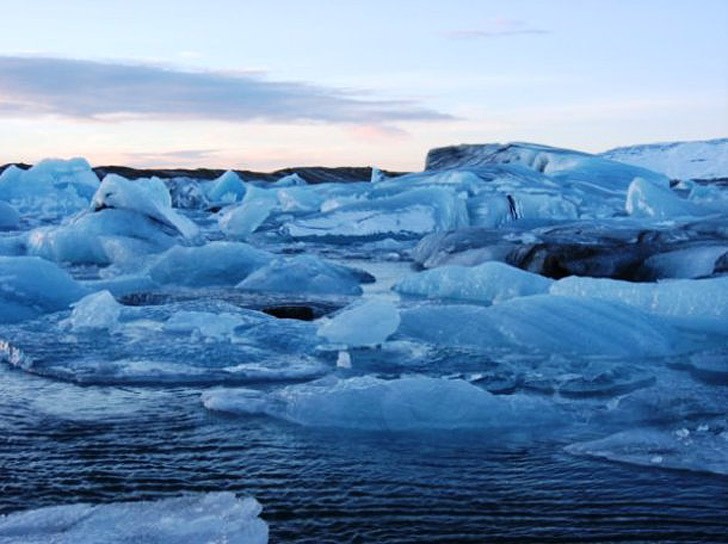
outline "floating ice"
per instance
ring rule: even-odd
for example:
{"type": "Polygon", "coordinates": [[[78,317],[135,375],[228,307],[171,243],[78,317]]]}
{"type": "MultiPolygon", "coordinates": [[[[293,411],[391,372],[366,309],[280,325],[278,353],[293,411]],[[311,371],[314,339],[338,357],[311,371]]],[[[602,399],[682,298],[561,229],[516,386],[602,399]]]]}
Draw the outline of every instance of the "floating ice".
{"type": "Polygon", "coordinates": [[[327,262],[313,255],[301,255],[289,258],[279,258],[271,261],[248,276],[236,287],[243,290],[288,293],[302,293],[325,294],[360,295],[362,291],[360,286],[361,274],[347,267],[333,263],[327,262]]]}
{"type": "Polygon", "coordinates": [[[20,219],[20,214],[10,205],[0,199],[0,230],[8,230],[15,229],[18,227],[20,219]]]}
{"type": "Polygon", "coordinates": [[[69,160],[47,159],[40,162],[28,170],[24,170],[12,165],[0,174],[0,199],[10,203],[23,213],[32,213],[40,218],[49,218],[53,219],[75,213],[87,207],[91,197],[99,186],[99,180],[86,160],[81,158],[75,158],[69,160]]]}
{"type": "Polygon", "coordinates": [[[351,347],[376,345],[382,343],[397,330],[400,323],[400,318],[398,310],[391,302],[376,300],[372,300],[363,303],[348,307],[330,319],[323,322],[318,331],[318,335],[335,344],[343,344],[351,347]]]}
{"type": "Polygon", "coordinates": [[[646,259],[642,266],[645,273],[652,277],[661,278],[690,279],[710,276],[716,272],[716,267],[721,257],[728,255],[728,244],[720,245],[708,244],[710,245],[699,245],[657,254],[646,259]]]}
{"type": "Polygon", "coordinates": [[[275,190],[256,187],[252,185],[248,185],[245,195],[241,204],[233,207],[222,214],[219,219],[219,226],[223,233],[229,238],[237,240],[245,240],[266,220],[277,204],[277,196],[275,190]]]}
{"type": "Polygon", "coordinates": [[[667,355],[677,349],[678,333],[659,318],[623,304],[595,299],[548,295],[535,295],[510,300],[488,307],[461,305],[427,306],[401,311],[402,322],[399,329],[399,334],[442,346],[461,346],[492,350],[503,348],[550,353],[574,353],[621,356],[667,355]]]}
{"type": "Polygon", "coordinates": [[[73,304],[73,311],[69,319],[69,323],[73,331],[95,330],[102,329],[112,330],[116,326],[121,313],[122,306],[117,302],[109,291],[104,290],[99,292],[88,295],[77,302],[73,304]]]}
{"type": "Polygon", "coordinates": [[[94,213],[85,213],[74,218],[67,223],[56,227],[41,227],[29,232],[27,243],[27,253],[58,262],[107,265],[118,261],[137,257],[141,255],[162,251],[176,244],[177,238],[165,231],[157,221],[148,216],[127,209],[104,209],[94,213]]]}
{"type": "Polygon", "coordinates": [[[176,246],[162,254],[150,265],[149,274],[154,281],[163,284],[172,284],[196,287],[218,285],[235,285],[253,272],[269,263],[273,255],[265,251],[257,249],[245,243],[217,241],[208,243],[203,246],[195,247],[176,246]]]}
{"type": "Polygon", "coordinates": [[[239,498],[229,492],[191,494],[184,497],[147,501],[94,504],[83,503],[48,507],[0,516],[0,544],[96,544],[102,542],[106,544],[127,544],[145,542],[171,543],[236,542],[248,544],[264,544],[268,542],[268,526],[259,516],[263,508],[253,497],[239,498]]]}
{"type": "Polygon", "coordinates": [[[407,238],[431,232],[449,230],[467,226],[469,221],[465,201],[449,190],[440,187],[414,189],[394,196],[341,205],[327,212],[307,218],[299,219],[285,225],[284,232],[294,238],[312,239],[321,238],[363,239],[384,237],[407,238]]]}
{"type": "Polygon", "coordinates": [[[243,199],[246,191],[246,186],[238,174],[232,171],[227,171],[219,177],[211,182],[211,186],[207,191],[207,197],[211,202],[219,204],[229,204],[243,199]]]}
{"type": "Polygon", "coordinates": [[[625,208],[629,215],[662,219],[690,216],[699,216],[708,215],[716,211],[699,206],[690,201],[680,197],[668,188],[658,186],[653,183],[642,178],[638,177],[629,186],[625,208]]]}
{"type": "Polygon", "coordinates": [[[552,294],[605,300],[618,301],[651,313],[674,316],[693,317],[728,317],[728,277],[693,280],[667,280],[656,283],[637,283],[601,278],[591,278],[569,277],[558,281],[551,285],[550,291],[552,294]]]}
{"type": "Polygon", "coordinates": [[[620,432],[602,439],[567,446],[566,451],[572,454],[599,458],[644,466],[694,471],[728,475],[728,430],[721,428],[711,429],[711,425],[703,425],[689,429],[685,427],[671,430],[647,429],[636,429],[620,432]]]}
{"type": "Polygon", "coordinates": [[[32,318],[44,313],[67,309],[69,305],[89,293],[86,289],[55,264],[36,257],[0,257],[0,323],[10,323],[32,318]]]}
{"type": "Polygon", "coordinates": [[[475,267],[445,266],[407,276],[394,285],[394,290],[403,294],[424,296],[430,298],[441,298],[476,301],[487,303],[497,303],[511,298],[548,292],[552,280],[510,266],[499,262],[487,262],[475,267]]]}
{"type": "Polygon", "coordinates": [[[483,429],[507,431],[533,429],[556,421],[556,412],[553,406],[542,399],[520,395],[496,396],[465,381],[422,377],[408,377],[392,380],[385,380],[369,376],[344,379],[329,377],[310,383],[295,385],[267,394],[251,390],[214,390],[203,393],[202,400],[207,409],[238,414],[263,414],[308,426],[384,431],[483,429]]]}
{"type": "Polygon", "coordinates": [[[186,239],[193,239],[198,235],[199,229],[193,222],[173,210],[171,206],[171,198],[168,190],[160,178],[139,179],[131,181],[117,175],[109,174],[104,179],[92,199],[92,209],[97,210],[109,208],[129,210],[150,218],[174,229],[186,239]]]}

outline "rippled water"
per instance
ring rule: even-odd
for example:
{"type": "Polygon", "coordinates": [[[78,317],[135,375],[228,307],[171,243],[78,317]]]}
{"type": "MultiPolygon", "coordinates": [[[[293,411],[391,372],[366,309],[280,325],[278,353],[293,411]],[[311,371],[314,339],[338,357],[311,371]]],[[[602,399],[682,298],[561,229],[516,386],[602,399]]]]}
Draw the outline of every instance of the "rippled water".
{"type": "Polygon", "coordinates": [[[263,418],[233,418],[204,411],[196,389],[82,387],[31,376],[2,365],[0,375],[0,513],[81,501],[104,502],[173,496],[184,492],[229,490],[256,496],[265,507],[263,518],[270,523],[271,542],[404,542],[725,541],[728,533],[728,479],[715,475],[641,468],[574,457],[562,452],[565,443],[555,439],[520,442],[512,437],[506,442],[485,432],[393,434],[314,430],[263,418]]]}

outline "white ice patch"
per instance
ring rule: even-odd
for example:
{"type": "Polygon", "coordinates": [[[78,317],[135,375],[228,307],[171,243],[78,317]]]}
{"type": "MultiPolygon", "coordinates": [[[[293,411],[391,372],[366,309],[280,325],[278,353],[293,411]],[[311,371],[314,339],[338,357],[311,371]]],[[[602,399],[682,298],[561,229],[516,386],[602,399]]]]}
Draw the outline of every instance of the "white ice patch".
{"type": "Polygon", "coordinates": [[[708,215],[716,211],[698,205],[690,201],[680,197],[668,188],[658,186],[651,182],[638,177],[629,186],[625,207],[628,214],[638,217],[647,217],[659,219],[668,219],[680,217],[699,216],[708,215]]]}
{"type": "Polygon", "coordinates": [[[418,376],[389,380],[366,376],[347,379],[328,377],[311,383],[295,385],[267,394],[247,389],[214,390],[203,393],[202,400],[207,409],[238,414],[262,414],[313,427],[329,427],[384,431],[479,429],[517,429],[534,428],[555,420],[555,410],[546,400],[522,395],[496,396],[467,382],[418,376]]]}
{"type": "Polygon", "coordinates": [[[465,300],[487,303],[496,303],[516,297],[543,293],[547,292],[553,281],[542,276],[524,271],[500,262],[487,262],[474,267],[446,266],[409,275],[398,282],[394,287],[397,292],[409,295],[417,295],[431,298],[465,300]]]}
{"type": "Polygon", "coordinates": [[[0,516],[0,544],[128,544],[145,542],[170,543],[187,543],[238,542],[248,544],[264,544],[268,542],[268,526],[259,516],[263,508],[253,497],[239,498],[229,492],[194,494],[181,497],[154,501],[120,502],[105,504],[92,504],[84,503],[48,507],[0,516]]]}
{"type": "Polygon", "coordinates": [[[319,328],[317,334],[333,344],[341,344],[351,347],[370,346],[382,343],[397,330],[400,323],[400,318],[398,310],[390,301],[372,300],[363,303],[348,307],[331,318],[324,321],[319,328]]]}

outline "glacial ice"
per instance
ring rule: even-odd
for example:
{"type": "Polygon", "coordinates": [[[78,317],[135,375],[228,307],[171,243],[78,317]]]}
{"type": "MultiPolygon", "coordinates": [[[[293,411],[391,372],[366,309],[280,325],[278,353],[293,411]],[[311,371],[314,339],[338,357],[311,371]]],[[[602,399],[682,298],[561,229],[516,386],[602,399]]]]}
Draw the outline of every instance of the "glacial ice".
{"type": "Polygon", "coordinates": [[[442,346],[461,346],[492,350],[504,348],[545,353],[575,353],[612,356],[632,356],[667,355],[680,348],[677,331],[657,316],[652,317],[642,311],[620,303],[595,299],[543,294],[513,299],[488,307],[461,305],[424,306],[402,311],[398,335],[442,346]]]}
{"type": "Polygon", "coordinates": [[[149,267],[148,272],[152,280],[160,284],[169,284],[196,287],[220,285],[235,285],[244,279],[253,272],[266,265],[273,259],[273,255],[263,250],[257,249],[245,243],[237,242],[214,241],[201,246],[188,247],[176,246],[158,256],[149,267]]]}
{"type": "Polygon", "coordinates": [[[47,507],[0,516],[0,544],[99,544],[117,544],[179,542],[195,543],[210,542],[238,542],[248,544],[264,544],[268,542],[268,526],[259,516],[263,508],[253,497],[239,498],[229,491],[202,494],[191,494],[184,496],[153,501],[119,502],[104,504],[79,503],[67,505],[47,507]]]}
{"type": "Polygon", "coordinates": [[[268,394],[250,389],[213,390],[203,393],[202,401],[207,409],[245,415],[262,414],[307,426],[384,431],[479,429],[502,432],[532,430],[557,422],[557,411],[553,405],[539,398],[522,395],[496,396],[463,380],[451,380],[417,376],[388,380],[367,376],[342,379],[331,376],[309,383],[289,386],[268,394]]]}
{"type": "Polygon", "coordinates": [[[158,178],[144,178],[131,181],[114,174],[109,174],[104,179],[94,195],[91,203],[92,209],[99,210],[110,208],[132,211],[172,228],[184,238],[190,240],[195,238],[199,233],[198,227],[191,221],[172,209],[172,203],[170,193],[162,181],[158,178]]]}
{"type": "Polygon", "coordinates": [[[573,444],[566,447],[567,452],[576,455],[593,457],[643,466],[705,472],[724,475],[728,475],[728,431],[724,425],[694,424],[685,427],[668,429],[644,428],[627,430],[599,439],[587,442],[573,444]]]}
{"type": "Polygon", "coordinates": [[[219,219],[220,230],[230,239],[237,240],[245,240],[266,220],[277,204],[277,196],[275,190],[260,188],[253,185],[248,185],[242,202],[223,212],[219,219]]]}
{"type": "Polygon", "coordinates": [[[690,201],[680,197],[668,188],[662,187],[642,178],[638,177],[629,185],[625,207],[628,214],[659,219],[671,219],[680,217],[709,215],[716,211],[702,207],[690,201]]]}
{"type": "Polygon", "coordinates": [[[396,331],[400,323],[399,311],[391,302],[375,299],[361,303],[357,303],[344,309],[332,318],[323,321],[318,330],[317,334],[333,344],[342,344],[350,347],[371,346],[383,343],[390,336],[396,331]]]}
{"type": "Polygon", "coordinates": [[[70,328],[75,331],[96,330],[102,329],[111,330],[115,328],[121,315],[122,307],[115,299],[109,291],[103,290],[86,296],[77,302],[73,304],[73,310],[69,319],[70,328]]]}
{"type": "Polygon", "coordinates": [[[210,186],[207,188],[206,195],[209,201],[216,204],[229,204],[242,200],[246,192],[246,188],[245,184],[238,174],[232,171],[227,171],[219,177],[211,182],[210,186]]]}
{"type": "Polygon", "coordinates": [[[393,196],[340,205],[327,212],[307,218],[297,219],[283,226],[285,234],[296,239],[315,239],[342,240],[373,239],[386,237],[399,238],[412,238],[426,233],[450,230],[469,225],[469,221],[465,201],[447,189],[438,187],[413,189],[393,196]]]}
{"type": "Polygon", "coordinates": [[[75,158],[70,160],[48,159],[41,161],[27,171],[12,165],[0,174],[0,199],[9,203],[22,213],[34,214],[36,220],[57,220],[62,217],[81,211],[87,207],[92,196],[99,186],[99,180],[86,160],[81,158],[75,158]]]}
{"type": "Polygon", "coordinates": [[[18,228],[20,220],[20,214],[11,205],[4,201],[0,200],[0,230],[12,230],[18,228]]]}
{"type": "Polygon", "coordinates": [[[454,265],[441,267],[406,276],[394,285],[394,290],[402,294],[423,296],[428,298],[451,299],[489,303],[496,303],[513,298],[547,292],[552,281],[539,275],[530,273],[499,262],[487,262],[474,267],[466,267],[454,265]]]}
{"type": "Polygon", "coordinates": [[[359,295],[363,292],[359,284],[363,275],[347,267],[333,263],[327,262],[313,255],[302,255],[292,257],[274,259],[251,273],[235,287],[239,289],[249,291],[259,291],[285,293],[335,294],[348,295],[359,295]]]}
{"type": "Polygon", "coordinates": [[[594,300],[598,299],[621,302],[640,309],[646,312],[663,315],[702,318],[728,318],[728,276],[708,279],[688,280],[667,280],[656,283],[638,283],[599,278],[573,277],[565,278],[552,284],[549,293],[556,295],[574,297],[582,297],[586,300],[594,300]]]}
{"type": "Polygon", "coordinates": [[[68,273],[53,263],[36,257],[15,256],[11,257],[0,256],[0,323],[10,323],[33,318],[42,314],[65,309],[88,293],[87,289],[70,277],[68,273]]]}

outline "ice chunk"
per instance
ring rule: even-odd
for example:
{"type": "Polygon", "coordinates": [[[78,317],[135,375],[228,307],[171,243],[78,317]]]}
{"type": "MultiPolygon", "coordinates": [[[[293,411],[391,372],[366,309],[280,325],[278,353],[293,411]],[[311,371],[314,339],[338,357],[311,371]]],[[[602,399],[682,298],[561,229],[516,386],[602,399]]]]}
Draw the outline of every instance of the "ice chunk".
{"type": "Polygon", "coordinates": [[[636,429],[620,432],[598,440],[570,445],[565,448],[568,453],[605,459],[644,466],[694,471],[728,475],[728,431],[720,429],[712,430],[710,425],[702,425],[695,428],[689,429],[685,427],[671,430],[645,429],[636,429]]]}
{"type": "Polygon", "coordinates": [[[667,280],[656,283],[636,283],[600,278],[567,277],[554,283],[550,289],[551,294],[575,297],[586,297],[605,300],[618,301],[651,313],[674,316],[693,317],[728,317],[728,277],[693,280],[667,280]]]}
{"type": "Polygon", "coordinates": [[[219,219],[219,227],[227,237],[238,240],[244,240],[250,236],[268,217],[277,204],[277,195],[275,191],[270,189],[264,189],[249,185],[241,204],[234,207],[223,213],[219,219]]]}
{"type": "Polygon", "coordinates": [[[307,182],[297,173],[294,173],[286,175],[280,178],[271,184],[272,186],[277,188],[290,187],[295,187],[306,186],[307,182]]]}
{"type": "Polygon", "coordinates": [[[69,323],[73,331],[106,329],[111,331],[116,327],[121,311],[122,306],[116,301],[110,292],[105,290],[88,295],[77,302],[73,304],[73,311],[69,319],[69,323]]]}
{"type": "Polygon", "coordinates": [[[708,215],[716,212],[710,209],[702,207],[690,201],[680,197],[668,188],[658,186],[653,183],[642,178],[638,177],[629,186],[625,208],[628,214],[635,216],[650,217],[660,219],[667,219],[679,217],[708,215]]]}
{"type": "Polygon", "coordinates": [[[273,257],[270,253],[240,242],[227,242],[217,241],[197,247],[174,247],[159,256],[149,269],[149,274],[154,281],[163,284],[174,284],[188,286],[228,285],[235,285],[254,271],[268,264],[273,257]]]}
{"type": "Polygon", "coordinates": [[[0,200],[4,200],[12,204],[23,213],[32,213],[39,217],[53,219],[75,213],[86,208],[92,195],[99,185],[99,180],[86,160],[81,158],[75,158],[69,160],[47,159],[40,162],[28,170],[23,170],[13,165],[0,174],[0,200]]]}
{"type": "Polygon", "coordinates": [[[227,204],[242,200],[246,191],[246,186],[238,174],[232,171],[227,171],[212,182],[212,186],[207,189],[207,197],[211,202],[221,204],[227,204]]]}
{"type": "Polygon", "coordinates": [[[128,544],[134,542],[185,542],[192,543],[215,542],[238,542],[248,544],[264,544],[268,542],[268,526],[259,516],[263,508],[253,497],[239,498],[229,492],[193,494],[185,496],[154,501],[120,502],[104,504],[91,504],[85,503],[48,507],[0,516],[0,544],[93,544],[102,542],[106,544],[128,544]]]}
{"type": "Polygon", "coordinates": [[[715,271],[717,263],[721,257],[728,254],[728,245],[699,245],[657,254],[646,259],[642,266],[644,274],[653,278],[664,278],[687,279],[704,277],[712,275],[715,271]]]}
{"type": "Polygon", "coordinates": [[[409,190],[393,196],[344,204],[321,214],[287,223],[284,228],[285,233],[294,238],[312,239],[321,238],[365,239],[386,237],[403,238],[418,236],[429,232],[450,230],[468,225],[469,220],[465,201],[452,191],[441,187],[426,187],[409,190]]]}
{"type": "Polygon", "coordinates": [[[110,208],[133,211],[170,227],[187,239],[194,239],[199,233],[198,227],[190,220],[173,210],[171,206],[171,198],[168,190],[160,178],[139,179],[131,181],[114,174],[109,174],[104,179],[92,199],[92,208],[98,211],[106,208],[110,208]]]}
{"type": "Polygon", "coordinates": [[[477,428],[500,429],[504,431],[531,429],[554,422],[556,411],[546,400],[520,395],[496,396],[463,380],[451,380],[417,376],[388,380],[366,376],[346,379],[327,377],[311,383],[295,385],[267,394],[251,390],[216,390],[203,393],[202,400],[207,409],[238,414],[263,414],[308,426],[384,431],[405,431],[434,429],[447,430],[477,428]]]}
{"type": "Polygon", "coordinates": [[[118,258],[126,259],[140,255],[162,251],[176,244],[177,239],[166,232],[157,221],[148,216],[130,210],[120,209],[106,209],[93,213],[86,213],[74,218],[68,223],[55,227],[40,227],[30,232],[27,243],[28,253],[58,262],[87,263],[105,265],[113,263],[118,258]]]}
{"type": "Polygon", "coordinates": [[[378,300],[371,300],[366,302],[348,307],[320,326],[317,334],[333,344],[343,344],[350,347],[378,345],[382,343],[397,330],[400,323],[400,318],[398,310],[391,302],[378,300]]]}
{"type": "Polygon", "coordinates": [[[55,264],[36,257],[8,257],[0,256],[0,323],[11,323],[35,317],[43,313],[56,311],[68,308],[71,303],[77,301],[89,292],[55,264]]]}
{"type": "Polygon", "coordinates": [[[475,267],[446,266],[410,275],[399,281],[394,287],[396,291],[403,294],[424,296],[430,298],[444,298],[475,301],[487,303],[497,303],[511,298],[547,292],[552,281],[536,274],[529,273],[500,262],[487,262],[475,267]]]}
{"type": "Polygon", "coordinates": [[[361,274],[347,267],[328,262],[312,255],[302,255],[289,258],[278,258],[253,272],[237,285],[238,289],[257,291],[265,291],[285,293],[302,293],[359,295],[363,292],[359,285],[361,274]]]}
{"type": "Polygon", "coordinates": [[[209,312],[191,311],[179,311],[171,316],[164,324],[165,330],[176,333],[192,333],[201,338],[208,338],[218,340],[229,338],[233,335],[236,328],[249,323],[243,316],[225,312],[218,314],[209,312]]]}
{"type": "Polygon", "coordinates": [[[0,230],[8,230],[15,229],[18,227],[20,219],[20,214],[10,205],[0,199],[0,230]]]}
{"type": "MultiPolygon", "coordinates": [[[[545,353],[576,353],[621,356],[666,355],[677,349],[678,335],[676,330],[661,319],[620,303],[584,298],[547,295],[535,295],[510,300],[488,307],[460,305],[426,306],[401,312],[402,322],[397,333],[442,346],[473,347],[486,350],[515,349],[545,353]]],[[[692,344],[683,349],[693,348],[692,344]]]]}

